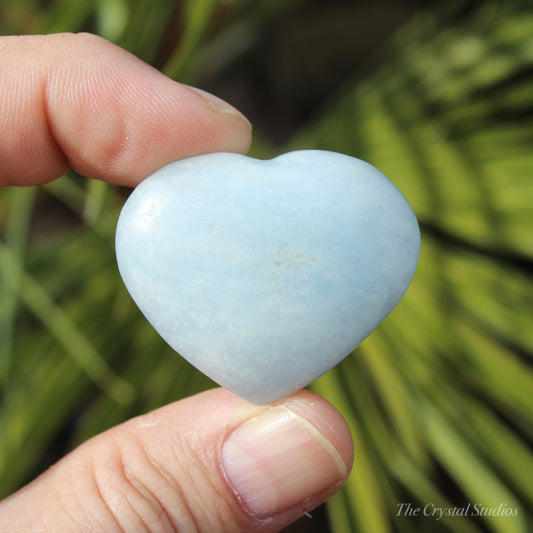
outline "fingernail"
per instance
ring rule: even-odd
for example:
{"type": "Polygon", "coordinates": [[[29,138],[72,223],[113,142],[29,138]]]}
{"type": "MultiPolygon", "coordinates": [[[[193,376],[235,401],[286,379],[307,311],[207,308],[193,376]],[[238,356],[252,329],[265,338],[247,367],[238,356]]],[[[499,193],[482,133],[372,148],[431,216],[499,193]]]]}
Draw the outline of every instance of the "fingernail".
{"type": "Polygon", "coordinates": [[[252,126],[250,122],[242,113],[222,99],[208,92],[198,88],[191,86],[187,85],[187,87],[195,92],[201,96],[212,106],[218,111],[222,113],[235,116],[239,118],[246,123],[249,128],[252,129],[252,126]]]}
{"type": "Polygon", "coordinates": [[[343,481],[348,473],[348,468],[335,448],[309,421],[284,407],[274,407],[249,420],[232,432],[223,444],[221,455],[222,467],[226,478],[240,502],[247,511],[259,518],[271,517],[305,501],[309,498],[343,481]]]}

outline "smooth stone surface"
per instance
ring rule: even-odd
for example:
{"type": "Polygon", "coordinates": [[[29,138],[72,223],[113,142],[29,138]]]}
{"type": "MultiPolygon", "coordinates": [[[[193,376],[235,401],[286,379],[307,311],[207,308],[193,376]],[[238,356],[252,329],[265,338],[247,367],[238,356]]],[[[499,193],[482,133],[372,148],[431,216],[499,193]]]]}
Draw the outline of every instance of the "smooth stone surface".
{"type": "Polygon", "coordinates": [[[325,151],[297,151],[266,162],[230,153],[209,154],[180,161],[161,169],[139,185],[123,207],[116,231],[116,249],[120,273],[136,304],[167,343],[210,378],[244,398],[256,403],[270,403],[292,394],[338,364],[391,312],[409,286],[419,257],[420,237],[417,221],[406,199],[384,175],[363,161],[344,155],[325,151]]]}

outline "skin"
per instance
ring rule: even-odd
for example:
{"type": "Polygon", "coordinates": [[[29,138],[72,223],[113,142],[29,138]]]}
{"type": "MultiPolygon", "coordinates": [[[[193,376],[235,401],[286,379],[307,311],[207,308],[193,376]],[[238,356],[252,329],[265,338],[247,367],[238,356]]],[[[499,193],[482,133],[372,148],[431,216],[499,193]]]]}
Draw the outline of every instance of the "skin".
{"type": "MultiPolygon", "coordinates": [[[[215,98],[172,81],[127,52],[96,36],[86,34],[44,36],[0,37],[0,186],[37,184],[55,179],[71,167],[84,176],[131,187],[165,164],[197,154],[222,151],[246,153],[251,142],[251,126],[234,108],[215,98]]],[[[347,469],[337,482],[287,509],[260,519],[247,509],[224,473],[220,450],[235,429],[265,411],[266,407],[253,405],[222,389],[215,389],[172,404],[126,422],[84,443],[46,472],[0,504],[0,531],[78,532],[153,531],[209,532],[278,531],[337,492],[348,474],[354,457],[351,435],[342,417],[326,400],[305,390],[278,403],[306,421],[332,445],[347,469]]],[[[294,455],[309,453],[303,445],[294,455]]],[[[317,463],[316,474],[319,487],[321,471],[317,463]]]]}

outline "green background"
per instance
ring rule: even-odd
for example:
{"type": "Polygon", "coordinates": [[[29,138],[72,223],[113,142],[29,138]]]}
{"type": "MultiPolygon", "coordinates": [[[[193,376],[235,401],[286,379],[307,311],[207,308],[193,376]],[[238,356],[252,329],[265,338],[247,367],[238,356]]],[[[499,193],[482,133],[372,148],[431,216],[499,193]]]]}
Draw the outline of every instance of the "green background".
{"type": "MultiPolygon", "coordinates": [[[[356,450],[354,471],[344,489],[310,519],[304,518],[286,531],[411,532],[519,533],[533,530],[533,462],[530,449],[533,438],[533,330],[531,318],[533,299],[533,4],[519,1],[449,2],[258,0],[50,0],[0,0],[0,34],[26,34],[84,30],[103,35],[176,79],[212,91],[240,108],[254,123],[253,157],[268,158],[292,149],[314,148],[339,151],[364,159],[382,170],[403,191],[420,220],[423,250],[417,274],[405,298],[380,327],[340,365],[310,386],[342,411],[352,430],[356,450]],[[418,506],[462,507],[469,504],[517,509],[517,516],[420,518],[398,517],[398,504],[406,501],[418,506]]],[[[128,418],[213,385],[166,346],[140,314],[123,287],[115,263],[113,239],[117,215],[129,191],[70,174],[55,182],[36,188],[3,189],[0,196],[0,497],[7,496],[88,437],[128,418]]]]}

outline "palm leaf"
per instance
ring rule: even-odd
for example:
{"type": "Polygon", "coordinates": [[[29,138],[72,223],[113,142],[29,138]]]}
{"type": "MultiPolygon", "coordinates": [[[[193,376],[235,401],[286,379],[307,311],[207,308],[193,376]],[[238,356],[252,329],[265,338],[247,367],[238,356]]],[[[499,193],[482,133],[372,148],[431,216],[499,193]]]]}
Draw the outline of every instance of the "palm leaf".
{"type": "MultiPolygon", "coordinates": [[[[357,425],[367,422],[368,430],[355,432],[364,438],[362,449],[384,449],[372,464],[372,480],[389,499],[384,506],[388,518],[386,531],[395,531],[403,519],[395,516],[396,506],[408,493],[420,508],[437,497],[450,499],[456,507],[472,501],[489,508],[503,504],[518,511],[517,517],[438,521],[426,519],[430,531],[468,531],[482,521],[490,531],[526,531],[533,501],[528,472],[533,472],[533,459],[523,439],[533,429],[531,308],[533,304],[531,206],[533,195],[533,156],[531,147],[533,92],[530,85],[533,73],[533,11],[520,4],[492,2],[454,18],[419,14],[376,59],[380,66],[348,85],[334,104],[292,142],[291,147],[340,150],[366,160],[383,170],[405,194],[418,216],[423,234],[422,255],[416,277],[403,302],[371,337],[334,372],[343,374],[342,383],[323,386],[320,381],[312,387],[338,402],[347,417],[357,412],[357,425]],[[451,486],[443,493],[439,483],[444,470],[451,486]],[[381,438],[395,442],[387,449],[380,445],[381,438]],[[392,456],[401,457],[401,477],[392,456]],[[338,397],[346,395],[352,398],[348,407],[338,397]],[[397,479],[391,492],[390,477],[397,479]],[[421,477],[426,488],[420,491],[421,477]],[[380,435],[374,425],[383,427],[380,435]]],[[[363,501],[348,484],[344,498],[346,522],[357,522],[363,501]]],[[[375,525],[363,520],[358,531],[374,531],[375,525]]],[[[410,528],[420,530],[421,519],[412,519],[410,528]]]]}

